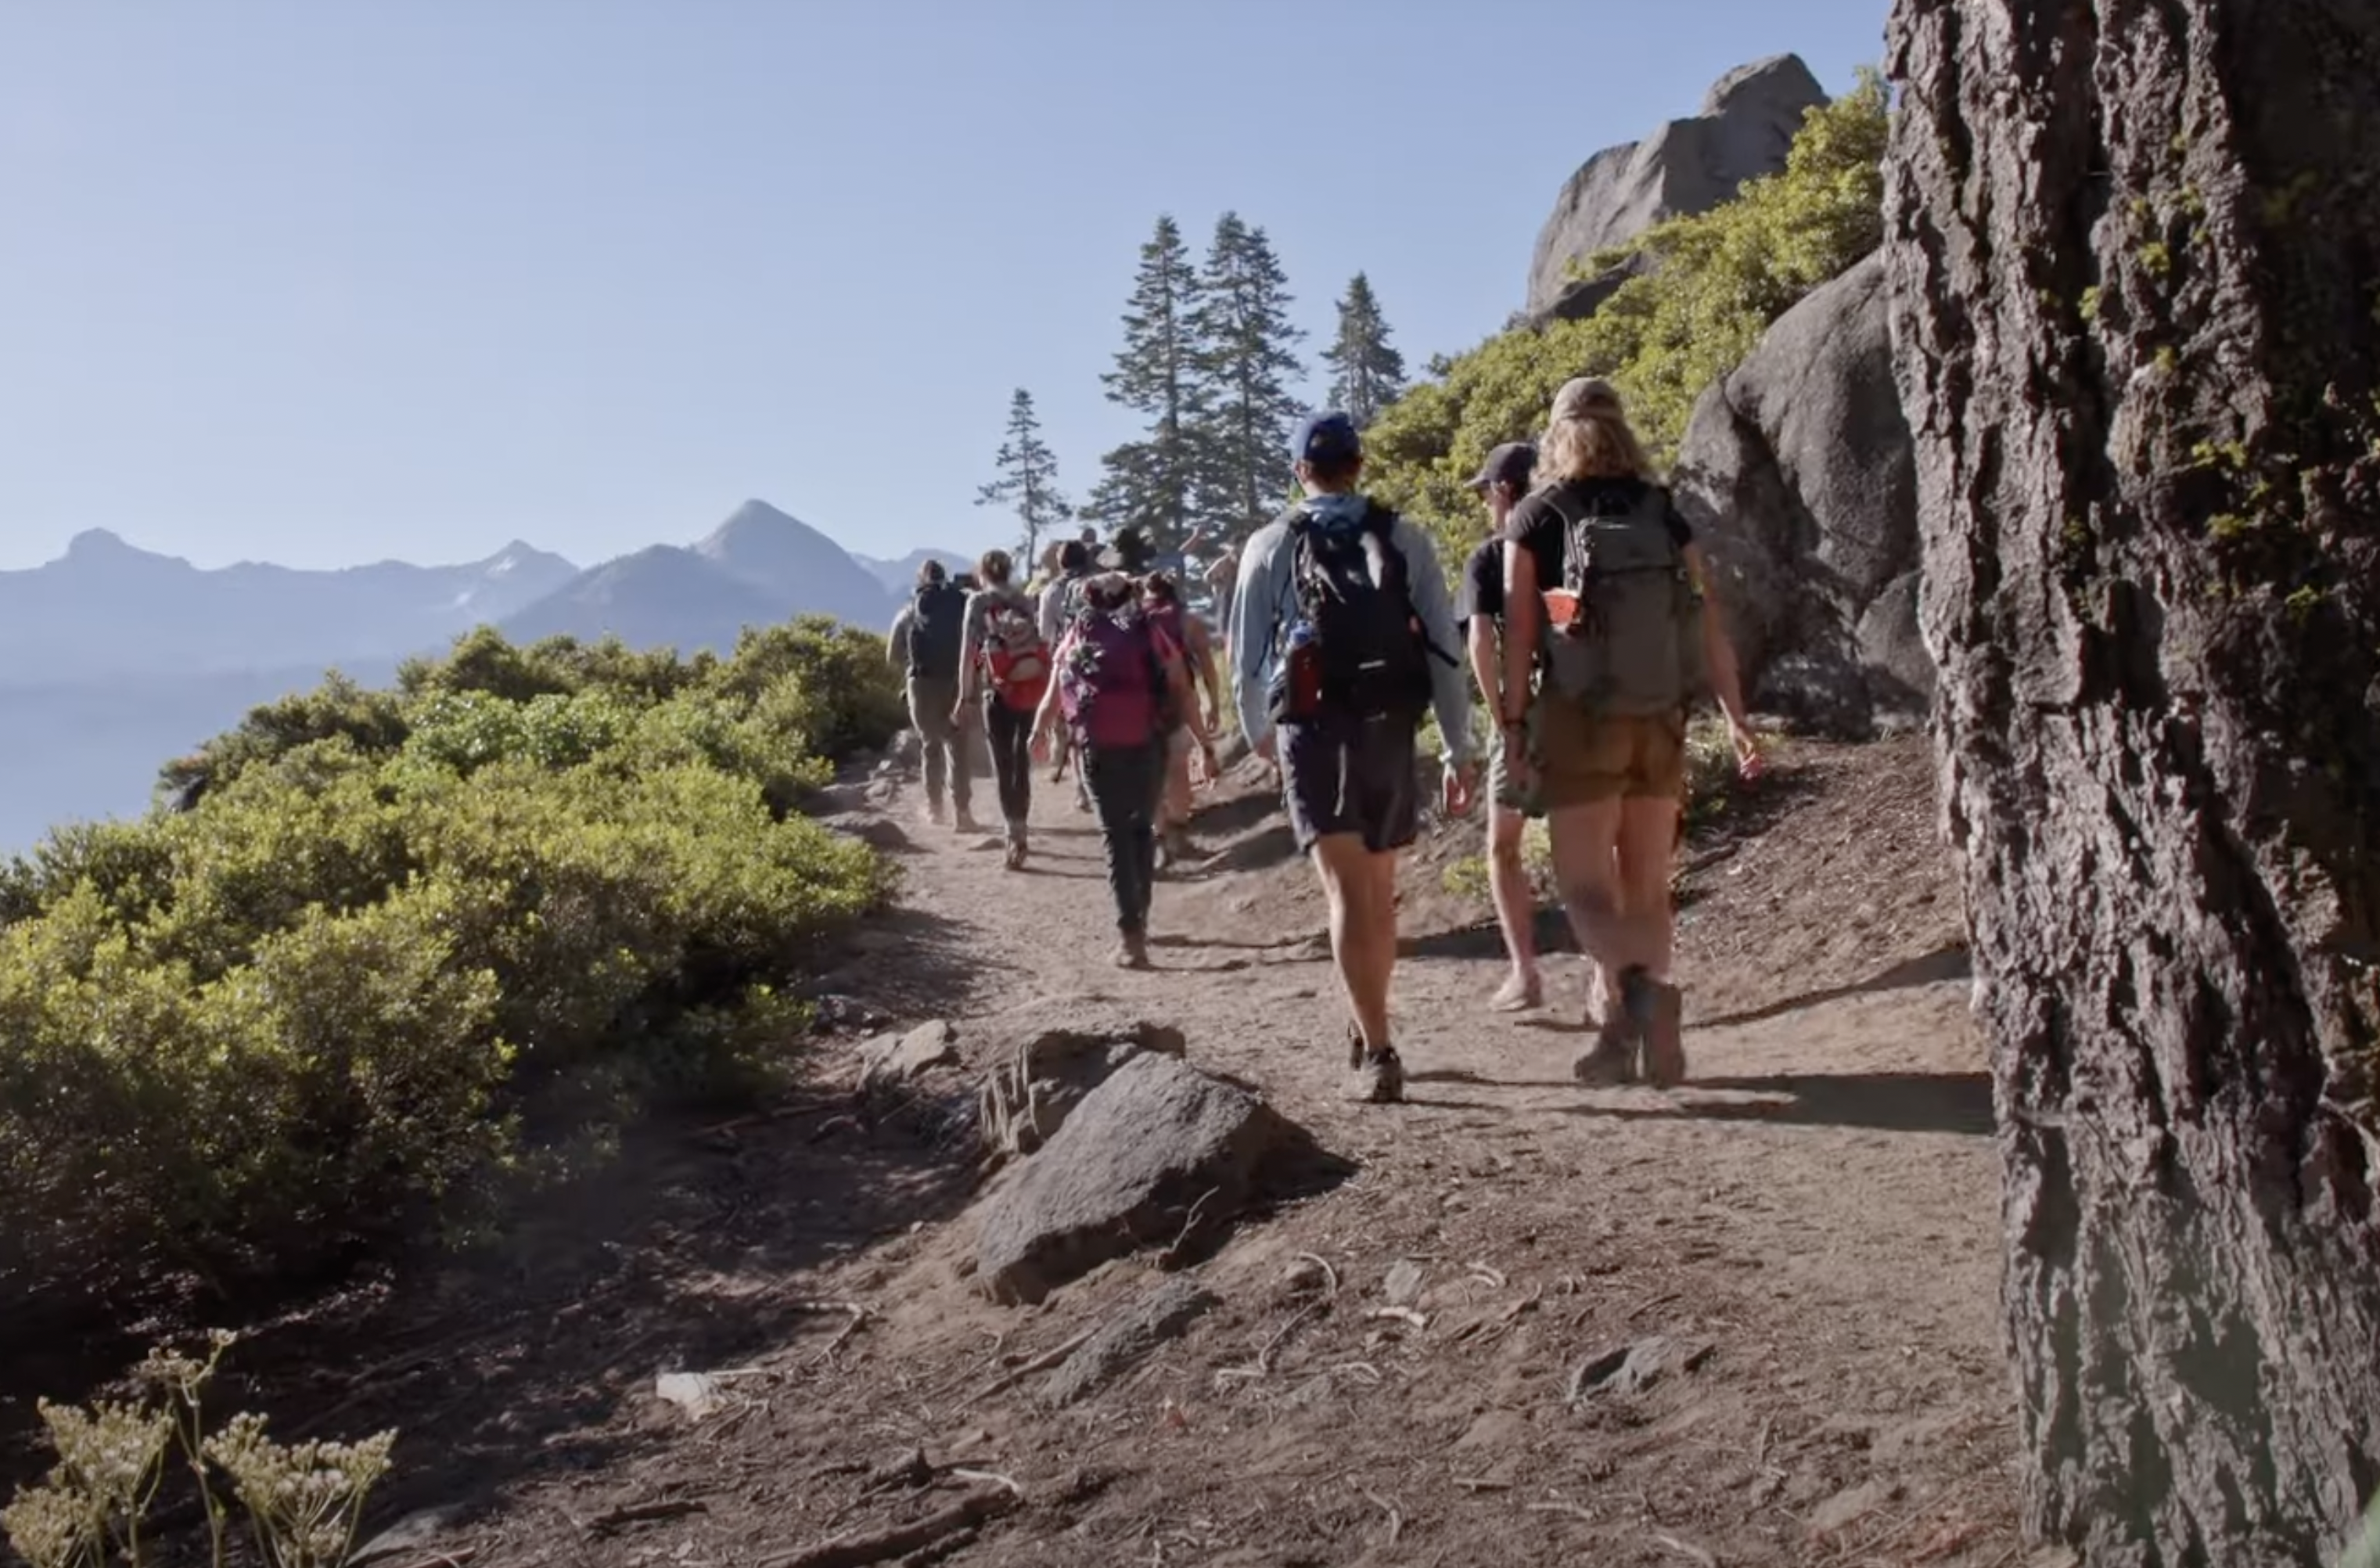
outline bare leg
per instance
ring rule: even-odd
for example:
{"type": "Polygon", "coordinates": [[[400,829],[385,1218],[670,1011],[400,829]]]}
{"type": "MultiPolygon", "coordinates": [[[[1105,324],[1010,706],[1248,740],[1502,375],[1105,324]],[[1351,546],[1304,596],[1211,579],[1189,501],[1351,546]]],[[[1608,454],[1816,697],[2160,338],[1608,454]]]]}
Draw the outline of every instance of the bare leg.
{"type": "Polygon", "coordinates": [[[1488,869],[1491,893],[1512,966],[1511,975],[1489,1003],[1495,1011],[1520,1011],[1542,1004],[1542,990],[1534,942],[1535,900],[1523,855],[1525,819],[1521,812],[1492,803],[1488,815],[1488,869]]]}
{"type": "Polygon", "coordinates": [[[1395,907],[1393,899],[1395,856],[1368,853],[1358,834],[1326,835],[1316,843],[1312,856],[1328,902],[1334,959],[1357,1031],[1366,1051],[1378,1051],[1390,1047],[1389,1000],[1396,952],[1395,907]]]}
{"type": "Polygon", "coordinates": [[[1621,972],[1633,960],[1618,868],[1617,846],[1622,803],[1614,797],[1555,810],[1548,817],[1553,863],[1560,894],[1583,953],[1600,969],[1608,994],[1617,997],[1621,972]]]}

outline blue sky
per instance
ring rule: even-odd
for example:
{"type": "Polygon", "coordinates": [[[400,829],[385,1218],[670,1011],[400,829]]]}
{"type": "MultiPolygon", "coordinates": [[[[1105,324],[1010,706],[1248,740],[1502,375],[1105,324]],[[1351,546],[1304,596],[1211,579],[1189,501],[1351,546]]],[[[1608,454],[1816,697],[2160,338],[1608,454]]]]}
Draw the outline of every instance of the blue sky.
{"type": "Polygon", "coordinates": [[[1133,420],[1100,395],[1137,249],[1160,210],[1173,212],[1198,248],[1227,206],[1269,228],[1317,340],[1348,275],[1367,270],[1410,364],[1475,343],[1521,303],[1532,239],[1564,178],[1593,151],[1694,110],[1708,81],[1737,63],[1793,50],[1836,91],[1881,55],[1885,0],[0,0],[0,568],[39,563],[87,527],[212,565],[247,557],[306,565],[477,559],[517,536],[585,562],[704,532],[747,496],[766,497],[860,552],[893,555],[922,543],[971,552],[1008,537],[1004,520],[974,506],[1015,385],[1032,388],[1076,498],[1133,420]]]}

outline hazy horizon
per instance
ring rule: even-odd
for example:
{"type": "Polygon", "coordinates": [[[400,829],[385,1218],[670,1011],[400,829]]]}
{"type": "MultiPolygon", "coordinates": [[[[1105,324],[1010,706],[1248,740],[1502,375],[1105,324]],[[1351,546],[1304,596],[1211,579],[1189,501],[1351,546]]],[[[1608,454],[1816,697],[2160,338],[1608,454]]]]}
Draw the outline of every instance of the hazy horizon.
{"type": "Polygon", "coordinates": [[[1512,0],[1463,6],[1218,0],[1195,17],[1079,0],[917,13],[862,4],[661,6],[631,0],[426,0],[402,6],[221,0],[201,7],[0,7],[0,198],[13,217],[0,280],[0,568],[39,565],[88,529],[208,568],[247,560],[305,567],[475,562],[516,539],[586,565],[655,543],[688,543],[756,497],[873,556],[1006,542],[1007,519],[974,506],[1016,385],[1032,389],[1075,499],[1135,421],[1101,396],[1138,248],[1160,210],[1178,218],[1197,252],[1225,207],[1269,229],[1290,276],[1310,366],[1349,275],[1368,272],[1412,370],[1489,335],[1523,300],[1530,245],[1565,178],[1592,152],[1695,111],[1710,80],[1750,59],[1797,52],[1833,92],[1882,53],[1883,0],[1715,1],[1657,11],[1512,0]],[[1580,52],[1575,109],[1542,91],[1548,51],[1580,52]],[[1299,61],[1330,61],[1301,92],[1299,61]]]}

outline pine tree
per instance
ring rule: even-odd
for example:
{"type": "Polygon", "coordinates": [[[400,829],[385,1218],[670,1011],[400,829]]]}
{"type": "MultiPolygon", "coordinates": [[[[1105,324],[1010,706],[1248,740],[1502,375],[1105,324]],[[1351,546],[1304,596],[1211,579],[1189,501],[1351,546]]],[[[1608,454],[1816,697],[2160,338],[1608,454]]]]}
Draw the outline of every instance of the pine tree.
{"type": "Polygon", "coordinates": [[[1013,395],[1006,438],[994,457],[1001,477],[978,489],[977,505],[1003,505],[1014,509],[1022,529],[1023,567],[1028,572],[1038,556],[1042,533],[1064,524],[1074,514],[1074,509],[1056,485],[1057,457],[1043,440],[1030,392],[1019,387],[1013,395]]]}
{"type": "Polygon", "coordinates": [[[1320,357],[1331,370],[1330,399],[1332,406],[1348,413],[1359,429],[1365,429],[1405,390],[1405,370],[1402,356],[1390,344],[1389,328],[1366,274],[1358,272],[1337,304],[1338,328],[1335,341],[1320,357]]]}
{"type": "Polygon", "coordinates": [[[1135,284],[1123,315],[1124,341],[1111,371],[1101,376],[1110,400],[1148,417],[1148,435],[1111,451],[1102,460],[1104,474],[1084,512],[1114,530],[1130,525],[1143,529],[1160,551],[1178,549],[1189,531],[1195,508],[1199,465],[1195,451],[1196,433],[1206,415],[1206,388],[1194,329],[1198,307],[1198,277],[1178,225],[1170,215],[1160,215],[1151,239],[1142,247],[1135,284]]]}
{"type": "Polygon", "coordinates": [[[1201,366],[1210,384],[1212,406],[1193,445],[1200,466],[1199,513],[1232,538],[1265,523],[1277,511],[1290,467],[1285,442],[1301,406],[1288,386],[1305,372],[1293,346],[1305,334],[1288,321],[1287,281],[1264,230],[1228,212],[1219,220],[1201,281],[1196,323],[1201,366]]]}

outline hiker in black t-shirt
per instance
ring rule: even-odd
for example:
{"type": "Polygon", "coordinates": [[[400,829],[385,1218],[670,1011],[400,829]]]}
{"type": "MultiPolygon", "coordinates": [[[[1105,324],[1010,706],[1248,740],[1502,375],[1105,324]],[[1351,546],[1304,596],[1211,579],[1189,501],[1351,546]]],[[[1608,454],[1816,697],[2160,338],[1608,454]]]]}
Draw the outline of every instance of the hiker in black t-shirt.
{"type": "Polygon", "coordinates": [[[961,834],[978,832],[969,811],[972,780],[966,742],[970,726],[953,721],[959,695],[966,592],[950,581],[947,569],[939,560],[928,560],[918,570],[916,594],[894,619],[887,639],[888,658],[906,672],[909,714],[922,743],[929,820],[939,824],[950,819],[961,834]],[[946,820],[944,803],[947,793],[952,815],[946,820]]]}
{"type": "MultiPolygon", "coordinates": [[[[1491,536],[1470,555],[1463,573],[1459,617],[1465,629],[1472,669],[1490,714],[1535,710],[1524,691],[1509,706],[1502,699],[1505,590],[1501,530],[1510,509],[1528,492],[1536,456],[1534,445],[1512,442],[1493,449],[1470,485],[1486,501],[1491,536]]],[[[1537,815],[1531,780],[1513,778],[1501,745],[1490,748],[1486,835],[1490,890],[1512,966],[1510,975],[1488,1003],[1494,1012],[1520,1012],[1542,1006],[1544,998],[1534,938],[1535,899],[1523,853],[1525,821],[1537,815]]]]}

